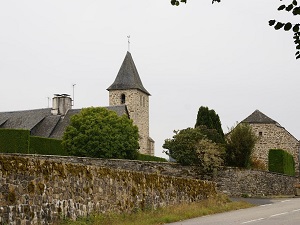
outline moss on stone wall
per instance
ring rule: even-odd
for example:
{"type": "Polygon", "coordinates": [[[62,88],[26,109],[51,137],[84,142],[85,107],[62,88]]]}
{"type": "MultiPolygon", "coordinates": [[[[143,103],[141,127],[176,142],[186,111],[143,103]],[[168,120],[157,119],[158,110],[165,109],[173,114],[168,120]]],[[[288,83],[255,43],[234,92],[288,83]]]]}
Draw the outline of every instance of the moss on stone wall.
{"type": "MultiPolygon", "coordinates": [[[[26,216],[28,222],[38,221],[38,223],[48,222],[56,219],[63,215],[68,217],[75,218],[95,212],[129,212],[133,211],[159,207],[170,204],[175,204],[181,202],[189,202],[202,200],[216,194],[215,183],[193,179],[162,175],[159,173],[149,173],[142,171],[133,171],[117,169],[106,166],[92,165],[88,159],[80,160],[70,157],[57,157],[29,155],[0,154],[0,173],[2,173],[0,180],[0,185],[9,187],[4,190],[7,204],[1,205],[2,200],[0,194],[0,207],[8,207],[8,205],[19,210],[11,210],[9,215],[5,215],[21,220],[25,218],[19,213],[26,211],[26,216]]],[[[4,217],[0,215],[0,221],[8,221],[8,217],[4,217]]],[[[121,162],[126,164],[126,160],[121,162]]],[[[94,158],[93,162],[97,163],[94,158]]]]}

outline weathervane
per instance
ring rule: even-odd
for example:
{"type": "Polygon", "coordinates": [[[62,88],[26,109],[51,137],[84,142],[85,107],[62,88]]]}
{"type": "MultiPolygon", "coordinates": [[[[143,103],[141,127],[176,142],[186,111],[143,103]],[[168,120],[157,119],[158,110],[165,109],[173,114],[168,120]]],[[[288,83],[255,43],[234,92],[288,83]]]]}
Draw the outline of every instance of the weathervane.
{"type": "Polygon", "coordinates": [[[127,36],[128,40],[128,52],[130,52],[130,36],[131,35],[127,36]]]}

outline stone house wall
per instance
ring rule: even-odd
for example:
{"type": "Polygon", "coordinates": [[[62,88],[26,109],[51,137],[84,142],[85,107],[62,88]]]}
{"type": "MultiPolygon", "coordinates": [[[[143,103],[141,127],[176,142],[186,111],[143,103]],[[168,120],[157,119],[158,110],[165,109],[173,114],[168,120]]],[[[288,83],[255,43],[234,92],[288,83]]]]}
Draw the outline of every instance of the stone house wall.
{"type": "Polygon", "coordinates": [[[299,173],[299,150],[300,148],[299,141],[284,128],[275,124],[265,124],[254,123],[250,124],[255,134],[258,136],[258,140],[255,146],[253,156],[258,159],[262,161],[268,169],[268,153],[270,149],[282,149],[293,155],[295,162],[295,170],[298,175],[299,173]]]}
{"type": "Polygon", "coordinates": [[[74,219],[81,216],[86,216],[92,213],[123,212],[130,212],[143,209],[162,207],[162,206],[199,201],[216,195],[216,188],[214,182],[204,181],[196,179],[163,175],[158,173],[149,173],[133,168],[130,170],[121,169],[117,164],[126,164],[130,167],[125,161],[108,161],[108,164],[114,164],[115,167],[104,166],[105,160],[95,163],[97,159],[67,157],[8,154],[0,154],[0,224],[7,224],[11,225],[20,224],[50,224],[62,217],[68,217],[74,219]]]}
{"type": "Polygon", "coordinates": [[[154,144],[153,140],[149,138],[149,96],[141,91],[137,89],[130,89],[126,90],[109,90],[109,105],[118,105],[122,104],[121,99],[122,94],[126,95],[125,96],[125,103],[127,107],[130,117],[133,121],[134,124],[138,127],[139,131],[140,138],[139,142],[140,146],[140,152],[144,154],[154,155],[154,144]]]}

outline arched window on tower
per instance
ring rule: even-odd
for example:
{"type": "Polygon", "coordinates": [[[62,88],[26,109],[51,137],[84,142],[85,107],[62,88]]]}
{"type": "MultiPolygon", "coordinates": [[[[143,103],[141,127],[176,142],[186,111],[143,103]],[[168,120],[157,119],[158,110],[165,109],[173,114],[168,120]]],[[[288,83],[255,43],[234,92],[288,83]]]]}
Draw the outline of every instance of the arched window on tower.
{"type": "Polygon", "coordinates": [[[121,97],[121,104],[125,104],[125,94],[122,94],[121,97]]]}

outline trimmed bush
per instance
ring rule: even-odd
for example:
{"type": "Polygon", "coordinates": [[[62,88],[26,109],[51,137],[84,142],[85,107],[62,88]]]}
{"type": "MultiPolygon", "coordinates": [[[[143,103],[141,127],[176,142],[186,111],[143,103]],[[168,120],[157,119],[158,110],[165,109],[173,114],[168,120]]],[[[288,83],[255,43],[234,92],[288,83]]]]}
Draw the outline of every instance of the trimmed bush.
{"type": "Polygon", "coordinates": [[[0,152],[3,153],[19,153],[28,154],[29,152],[29,137],[30,133],[28,130],[16,129],[0,129],[0,152]]]}
{"type": "Polygon", "coordinates": [[[293,156],[287,152],[281,149],[270,149],[269,152],[268,158],[269,164],[268,162],[269,167],[269,171],[274,172],[285,174],[292,176],[295,176],[295,164],[293,156]]]}
{"type": "Polygon", "coordinates": [[[138,156],[137,160],[144,161],[151,161],[162,162],[166,162],[168,161],[164,158],[154,156],[142,154],[138,154],[138,156]]]}
{"type": "Polygon", "coordinates": [[[125,115],[119,116],[114,112],[102,107],[91,107],[87,108],[83,108],[78,114],[72,116],[70,120],[70,124],[64,133],[62,144],[68,153],[70,155],[82,157],[106,158],[131,159],[137,159],[139,144],[138,139],[139,141],[138,127],[134,125],[132,120],[125,115]]]}
{"type": "Polygon", "coordinates": [[[48,138],[39,137],[35,136],[31,136],[30,139],[30,153],[33,154],[53,155],[62,155],[64,156],[69,154],[62,148],[61,140],[54,139],[48,138]]]}

